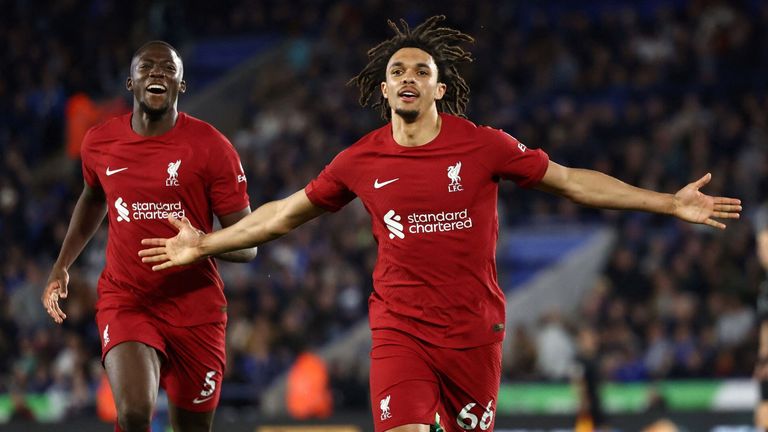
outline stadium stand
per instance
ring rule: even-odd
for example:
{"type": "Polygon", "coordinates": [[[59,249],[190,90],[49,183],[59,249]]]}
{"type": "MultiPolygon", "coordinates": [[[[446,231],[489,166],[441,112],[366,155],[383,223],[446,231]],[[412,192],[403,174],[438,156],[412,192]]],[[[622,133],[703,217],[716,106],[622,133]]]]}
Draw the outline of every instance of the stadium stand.
{"type": "MultiPolygon", "coordinates": [[[[76,95],[86,95],[100,109],[127,96],[123,86],[132,49],[149,39],[163,38],[179,46],[190,70],[190,100],[251,58],[270,56],[239,91],[247,97],[236,116],[237,126],[225,131],[242,157],[254,206],[302,188],[338,152],[381,123],[374,112],[358,107],[355,91],[344,84],[364,65],[366,48],[386,34],[385,17],[419,20],[436,12],[445,13],[451,24],[475,36],[475,63],[466,71],[472,89],[470,119],[506,130],[531,147],[542,147],[559,163],[598,169],[631,183],[670,192],[710,170],[714,176],[707,193],[740,197],[750,210],[766,199],[768,172],[768,102],[765,77],[768,73],[768,7],[758,1],[702,1],[590,2],[544,1],[537,6],[503,2],[442,2],[442,8],[377,1],[304,1],[136,2],[126,6],[114,1],[72,1],[33,6],[13,1],[0,17],[0,66],[0,357],[0,392],[11,400],[25,394],[53,394],[66,402],[58,419],[96,413],[96,395],[101,378],[98,335],[93,320],[96,282],[104,259],[105,229],[99,232],[71,272],[70,296],[63,305],[69,317],[61,327],[51,323],[38,301],[48,270],[61,243],[82,181],[77,161],[66,156],[67,105],[76,95]]],[[[563,380],[539,355],[554,340],[574,344],[575,324],[587,322],[599,329],[602,378],[622,382],[677,378],[749,377],[756,357],[756,323],[752,303],[763,275],[756,260],[748,213],[722,233],[661,217],[578,208],[566,201],[505,185],[499,198],[501,234],[515,227],[550,224],[587,224],[611,227],[619,236],[603,274],[574,310],[541,315],[542,326],[519,326],[509,331],[504,380],[563,380]]],[[[325,217],[266,247],[251,265],[221,263],[229,303],[228,368],[221,405],[234,408],[259,407],[261,394],[305,351],[329,344],[365,318],[375,251],[365,210],[354,204],[337,216],[325,217]]],[[[367,407],[366,357],[352,368],[328,368],[336,408],[367,407]]],[[[521,241],[513,250],[500,249],[501,279],[507,287],[517,278],[508,270],[537,252],[521,241]]],[[[6,415],[33,415],[20,406],[6,415]]]]}

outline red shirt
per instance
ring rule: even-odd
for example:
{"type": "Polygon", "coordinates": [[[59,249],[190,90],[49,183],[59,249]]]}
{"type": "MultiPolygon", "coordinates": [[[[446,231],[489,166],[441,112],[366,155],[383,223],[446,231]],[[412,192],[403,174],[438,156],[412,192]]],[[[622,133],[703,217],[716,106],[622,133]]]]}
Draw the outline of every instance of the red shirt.
{"type": "Polygon", "coordinates": [[[226,320],[226,300],[223,293],[223,285],[213,258],[187,266],[154,273],[149,264],[142,263],[138,253],[143,238],[173,237],[178,231],[166,221],[169,213],[178,218],[185,215],[194,226],[206,232],[212,231],[213,213],[220,217],[249,207],[245,177],[237,154],[230,142],[212,126],[184,113],[179,113],[178,120],[171,130],[160,136],[144,137],[134,132],[130,126],[131,114],[117,117],[91,129],[84,138],[81,153],[84,178],[90,187],[103,189],[106,197],[109,224],[106,265],[99,282],[97,308],[122,307],[141,307],[174,325],[185,326],[226,320]]]}
{"type": "Polygon", "coordinates": [[[378,244],[378,257],[373,276],[374,290],[369,300],[369,321],[372,329],[387,328],[399,329],[438,346],[457,348],[478,346],[502,340],[504,335],[505,312],[504,295],[497,282],[495,255],[498,232],[497,197],[498,179],[508,179],[526,187],[537,184],[546,172],[548,157],[543,151],[528,149],[514,138],[500,130],[477,126],[467,120],[441,113],[442,123],[440,134],[432,141],[420,147],[402,147],[393,140],[391,123],[372,132],[338,155],[305,189],[313,204],[334,212],[356,197],[360,197],[372,220],[372,232],[378,244]]]}

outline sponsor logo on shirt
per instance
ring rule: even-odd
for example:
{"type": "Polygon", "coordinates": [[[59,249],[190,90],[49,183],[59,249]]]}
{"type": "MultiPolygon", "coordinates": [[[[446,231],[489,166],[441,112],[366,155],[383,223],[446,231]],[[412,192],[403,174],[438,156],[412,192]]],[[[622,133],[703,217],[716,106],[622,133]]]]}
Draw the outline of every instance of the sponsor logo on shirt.
{"type": "Polygon", "coordinates": [[[167,172],[169,176],[165,181],[166,186],[179,186],[178,177],[178,171],[182,160],[176,160],[178,161],[168,163],[167,172]]]}
{"type": "Polygon", "coordinates": [[[127,167],[111,170],[110,167],[107,167],[106,170],[106,174],[107,176],[111,176],[118,173],[128,169],[127,167]]]}
{"type": "Polygon", "coordinates": [[[447,167],[447,175],[450,180],[448,187],[448,192],[455,192],[462,191],[463,189],[461,182],[460,172],[462,165],[461,161],[459,161],[454,165],[447,167]]]}
{"type": "Polygon", "coordinates": [[[192,400],[193,404],[200,404],[205,402],[213,398],[216,387],[216,383],[213,379],[217,371],[208,371],[204,379],[203,389],[201,391],[198,397],[192,400]]]}
{"type": "Polygon", "coordinates": [[[380,417],[381,421],[384,421],[391,418],[392,416],[389,405],[391,397],[391,395],[387,395],[386,397],[380,400],[380,405],[381,415],[380,417]]]}
{"type": "Polygon", "coordinates": [[[464,210],[453,212],[423,213],[412,213],[407,216],[405,220],[407,225],[401,223],[402,217],[397,214],[395,210],[390,210],[385,214],[383,219],[386,226],[390,233],[388,238],[393,239],[397,237],[403,240],[406,232],[410,234],[425,234],[445,232],[472,228],[473,222],[466,208],[464,210]]]}
{"type": "Polygon", "coordinates": [[[125,221],[126,222],[130,222],[129,213],[127,206],[122,197],[120,197],[115,201],[114,206],[118,213],[117,220],[119,222],[125,221]]]}
{"type": "Polygon", "coordinates": [[[389,237],[391,240],[396,236],[401,239],[404,239],[403,226],[399,221],[401,220],[401,216],[397,215],[394,210],[389,210],[384,217],[384,222],[390,232],[389,237]]]}
{"type": "Polygon", "coordinates": [[[246,180],[246,176],[244,172],[244,169],[241,162],[240,161],[239,165],[241,172],[237,177],[237,181],[238,183],[245,182],[246,180]]]}
{"type": "Polygon", "coordinates": [[[136,202],[129,205],[122,197],[118,197],[114,204],[118,214],[116,220],[119,222],[127,222],[143,220],[162,220],[166,219],[170,216],[179,219],[185,216],[185,210],[183,209],[181,201],[175,202],[136,202]]]}
{"type": "Polygon", "coordinates": [[[390,184],[399,180],[399,178],[396,178],[381,182],[379,182],[378,178],[376,178],[374,184],[374,189],[379,189],[389,184],[390,184]]]}

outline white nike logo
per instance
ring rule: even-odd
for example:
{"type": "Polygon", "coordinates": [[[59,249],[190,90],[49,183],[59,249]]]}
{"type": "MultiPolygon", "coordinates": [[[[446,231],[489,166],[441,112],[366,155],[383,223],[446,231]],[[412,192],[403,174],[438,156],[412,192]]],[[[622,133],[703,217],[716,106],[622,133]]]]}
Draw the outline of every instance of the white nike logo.
{"type": "Polygon", "coordinates": [[[127,167],[111,170],[110,169],[108,166],[106,170],[106,175],[109,176],[120,172],[128,169],[127,167]]]}
{"type": "Polygon", "coordinates": [[[375,180],[374,184],[374,188],[377,189],[381,188],[389,184],[399,180],[399,178],[395,178],[390,180],[379,183],[378,179],[375,180]]]}
{"type": "Polygon", "coordinates": [[[210,396],[205,398],[196,398],[192,401],[194,405],[195,404],[200,404],[205,402],[213,398],[213,395],[210,396]]]}

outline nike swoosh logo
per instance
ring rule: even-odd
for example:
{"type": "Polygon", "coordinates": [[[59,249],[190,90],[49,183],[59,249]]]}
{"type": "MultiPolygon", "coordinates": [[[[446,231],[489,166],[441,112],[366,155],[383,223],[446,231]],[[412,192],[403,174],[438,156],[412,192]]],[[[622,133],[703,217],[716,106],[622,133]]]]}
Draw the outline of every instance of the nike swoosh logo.
{"type": "Polygon", "coordinates": [[[128,169],[127,167],[111,170],[110,169],[108,166],[106,170],[106,175],[109,176],[120,172],[128,169]]]}
{"type": "Polygon", "coordinates": [[[205,398],[199,399],[201,398],[196,398],[192,401],[194,405],[195,404],[200,404],[205,402],[213,398],[213,395],[210,396],[205,398]]]}
{"type": "Polygon", "coordinates": [[[399,180],[399,178],[395,178],[390,180],[379,183],[378,179],[375,180],[374,184],[374,188],[377,189],[381,188],[389,184],[399,180]]]}

